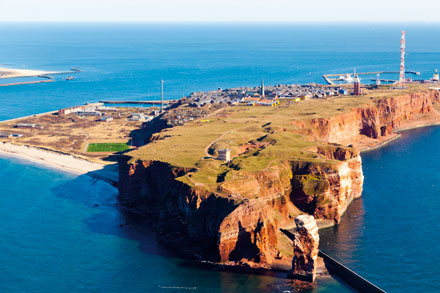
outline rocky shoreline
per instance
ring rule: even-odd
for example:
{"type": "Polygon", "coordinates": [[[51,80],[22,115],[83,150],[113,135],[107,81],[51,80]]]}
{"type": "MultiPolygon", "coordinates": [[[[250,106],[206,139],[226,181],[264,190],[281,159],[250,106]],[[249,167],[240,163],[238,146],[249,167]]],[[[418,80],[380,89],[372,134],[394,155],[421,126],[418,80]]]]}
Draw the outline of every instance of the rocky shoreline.
{"type": "MultiPolygon", "coordinates": [[[[295,216],[303,214],[313,215],[319,228],[327,227],[338,223],[351,201],[361,196],[363,181],[361,152],[381,147],[399,137],[398,132],[408,129],[440,124],[440,94],[436,91],[423,91],[394,97],[380,99],[374,103],[350,110],[335,116],[305,120],[291,119],[298,134],[307,135],[309,139],[324,143],[306,150],[324,161],[302,159],[271,162],[267,168],[253,172],[242,173],[243,179],[233,181],[217,182],[217,190],[208,190],[204,186],[181,180],[196,170],[156,160],[144,160],[129,153],[121,157],[119,164],[119,202],[121,206],[151,217],[161,242],[201,261],[224,268],[239,268],[247,271],[260,270],[291,271],[294,251],[292,241],[282,234],[281,229],[295,229],[295,216]]],[[[104,166],[64,154],[27,146],[1,144],[0,151],[3,155],[14,156],[77,174],[97,174],[104,166]]],[[[155,134],[161,131],[160,125],[169,130],[162,121],[154,121],[154,132],[150,129],[147,136],[156,144],[165,139],[155,134]]],[[[96,178],[114,182],[118,179],[111,172],[96,178]]]]}
{"type": "Polygon", "coordinates": [[[314,138],[330,143],[327,147],[314,149],[317,155],[335,161],[331,165],[304,161],[286,161],[277,163],[270,171],[260,171],[247,175],[245,180],[232,183],[226,182],[219,185],[218,190],[222,195],[183,183],[177,179],[192,171],[163,162],[134,159],[129,155],[120,160],[119,187],[121,204],[128,206],[152,217],[160,240],[185,252],[199,255],[202,259],[225,266],[244,266],[255,269],[288,270],[292,265],[293,250],[292,243],[278,230],[294,228],[293,214],[312,214],[323,227],[338,223],[351,201],[361,196],[363,179],[360,153],[357,149],[365,151],[375,146],[380,146],[398,137],[393,132],[418,124],[432,124],[439,120],[438,105],[440,101],[438,92],[425,91],[396,97],[380,99],[376,104],[352,110],[337,116],[307,121],[293,121],[299,127],[299,131],[310,133],[314,138]],[[259,194],[256,198],[249,199],[249,192],[259,194]],[[350,144],[355,148],[344,147],[350,144]]]}

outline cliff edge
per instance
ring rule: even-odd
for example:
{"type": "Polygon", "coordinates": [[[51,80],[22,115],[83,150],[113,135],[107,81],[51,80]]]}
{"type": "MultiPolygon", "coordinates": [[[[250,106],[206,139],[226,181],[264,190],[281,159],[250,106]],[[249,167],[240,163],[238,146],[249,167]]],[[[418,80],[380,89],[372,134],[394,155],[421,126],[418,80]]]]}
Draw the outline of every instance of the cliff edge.
{"type": "MultiPolygon", "coordinates": [[[[439,122],[439,93],[430,89],[411,89],[391,94],[385,91],[360,97],[344,97],[310,100],[294,105],[282,104],[276,107],[229,106],[215,112],[209,119],[191,121],[184,125],[166,129],[150,136],[151,142],[121,158],[119,174],[119,200],[122,205],[135,209],[151,216],[159,236],[163,243],[205,260],[228,265],[240,265],[248,267],[287,270],[291,268],[293,255],[292,242],[279,230],[295,228],[294,218],[301,214],[312,214],[320,224],[338,223],[351,201],[361,196],[363,182],[362,163],[359,150],[374,146],[394,136],[394,131],[401,128],[439,122]],[[231,162],[216,160],[218,149],[231,149],[231,162]]],[[[188,107],[184,103],[178,107],[188,107]]]]}

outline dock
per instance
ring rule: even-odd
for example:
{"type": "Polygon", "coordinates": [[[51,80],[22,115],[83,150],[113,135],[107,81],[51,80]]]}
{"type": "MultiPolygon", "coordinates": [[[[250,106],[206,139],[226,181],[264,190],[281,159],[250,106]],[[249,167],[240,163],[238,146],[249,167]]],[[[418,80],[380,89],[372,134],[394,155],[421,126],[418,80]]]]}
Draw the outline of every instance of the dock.
{"type": "Polygon", "coordinates": [[[51,79],[47,79],[45,80],[32,81],[24,82],[9,83],[5,84],[0,84],[0,87],[9,86],[21,85],[30,84],[45,83],[49,82],[53,82],[55,80],[51,79]]]}
{"type": "MultiPolygon", "coordinates": [[[[323,78],[328,84],[332,85],[336,84],[334,82],[335,79],[331,77],[350,76],[354,75],[354,73],[342,73],[340,74],[325,74],[322,76],[323,78]]],[[[401,72],[395,71],[379,71],[377,72],[372,72],[356,73],[356,75],[368,75],[387,74],[398,74],[401,72]]],[[[414,71],[406,71],[405,73],[419,76],[420,74],[420,72],[414,71]]]]}
{"type": "MultiPolygon", "coordinates": [[[[100,103],[107,104],[135,104],[154,105],[161,105],[162,101],[158,100],[152,100],[150,101],[99,101],[100,103]]],[[[162,104],[169,105],[177,102],[177,100],[164,100],[162,104]]]]}

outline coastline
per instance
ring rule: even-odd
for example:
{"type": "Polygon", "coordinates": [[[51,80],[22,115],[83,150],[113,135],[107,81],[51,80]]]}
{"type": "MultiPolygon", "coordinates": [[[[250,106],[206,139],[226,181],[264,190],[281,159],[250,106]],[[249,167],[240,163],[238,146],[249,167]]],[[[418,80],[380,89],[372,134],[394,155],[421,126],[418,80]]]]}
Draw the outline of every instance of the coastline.
{"type": "Polygon", "coordinates": [[[39,164],[66,172],[78,175],[86,175],[96,179],[102,180],[112,184],[117,184],[118,178],[117,170],[112,166],[105,168],[107,166],[101,164],[88,161],[71,155],[31,146],[19,145],[4,142],[0,144],[0,156],[7,157],[13,157],[25,160],[34,163],[39,164]]]}
{"type": "Polygon", "coordinates": [[[361,153],[379,149],[380,148],[385,146],[401,137],[400,132],[406,131],[409,130],[421,128],[435,126],[440,126],[440,121],[429,121],[420,124],[410,123],[405,126],[400,127],[393,131],[393,136],[374,145],[366,147],[367,148],[361,148],[360,151],[361,153]]]}

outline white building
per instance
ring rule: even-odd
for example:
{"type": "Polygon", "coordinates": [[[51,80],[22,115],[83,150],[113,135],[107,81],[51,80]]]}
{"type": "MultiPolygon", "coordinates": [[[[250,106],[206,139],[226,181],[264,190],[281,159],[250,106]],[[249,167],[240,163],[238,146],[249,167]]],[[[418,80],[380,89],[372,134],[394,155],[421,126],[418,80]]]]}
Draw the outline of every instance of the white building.
{"type": "Polygon", "coordinates": [[[218,158],[219,160],[229,162],[231,160],[230,155],[231,152],[230,149],[219,149],[218,152],[218,158]]]}
{"type": "Polygon", "coordinates": [[[107,122],[113,121],[113,117],[109,116],[101,116],[100,121],[107,122]]]}
{"type": "Polygon", "coordinates": [[[142,113],[131,113],[131,117],[127,119],[129,120],[127,121],[145,121],[146,119],[145,115],[142,113]]]}

